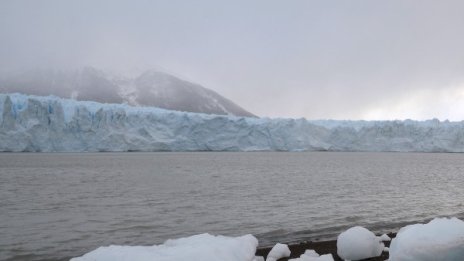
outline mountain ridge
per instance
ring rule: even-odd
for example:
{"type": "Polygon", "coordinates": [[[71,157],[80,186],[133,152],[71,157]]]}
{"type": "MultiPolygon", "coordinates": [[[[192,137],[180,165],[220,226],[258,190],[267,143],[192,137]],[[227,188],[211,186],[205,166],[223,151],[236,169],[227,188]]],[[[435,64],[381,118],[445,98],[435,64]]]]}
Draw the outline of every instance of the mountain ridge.
{"type": "Polygon", "coordinates": [[[54,95],[61,98],[70,98],[82,101],[94,101],[104,103],[126,103],[133,106],[148,106],[180,111],[204,113],[209,114],[242,116],[247,117],[257,117],[253,114],[212,90],[169,74],[154,70],[146,71],[138,76],[132,77],[115,76],[111,77],[100,70],[90,67],[85,67],[75,71],[39,70],[27,71],[12,75],[5,76],[0,78],[0,93],[13,93],[17,92],[29,95],[37,95],[41,96],[54,95]]]}

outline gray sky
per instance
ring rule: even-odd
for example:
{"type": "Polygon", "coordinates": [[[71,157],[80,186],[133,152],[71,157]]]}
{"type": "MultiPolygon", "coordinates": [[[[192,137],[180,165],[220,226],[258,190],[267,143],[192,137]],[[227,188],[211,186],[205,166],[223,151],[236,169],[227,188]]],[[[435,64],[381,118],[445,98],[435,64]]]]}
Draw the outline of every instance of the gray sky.
{"type": "Polygon", "coordinates": [[[152,68],[166,71],[214,90],[231,99],[248,110],[260,116],[318,119],[324,118],[345,119],[426,119],[436,117],[440,119],[464,120],[464,1],[392,0],[339,1],[323,0],[318,1],[304,0],[240,0],[228,1],[214,0],[118,1],[74,0],[40,1],[0,0],[0,72],[37,67],[70,68],[85,66],[93,66],[104,70],[126,74],[135,73],[152,68]]]}

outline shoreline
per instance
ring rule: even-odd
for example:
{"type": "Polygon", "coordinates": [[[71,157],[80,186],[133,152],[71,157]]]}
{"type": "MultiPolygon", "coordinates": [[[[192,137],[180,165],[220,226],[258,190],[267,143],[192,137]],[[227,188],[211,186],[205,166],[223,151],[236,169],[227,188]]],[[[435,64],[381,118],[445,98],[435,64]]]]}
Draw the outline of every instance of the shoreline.
{"type": "MultiPolygon", "coordinates": [[[[283,258],[278,261],[286,261],[292,258],[298,258],[302,254],[308,249],[315,250],[319,255],[328,254],[332,254],[335,261],[344,261],[337,254],[337,240],[328,240],[326,241],[303,241],[299,243],[292,243],[288,244],[291,254],[289,258],[283,258]]],[[[263,256],[265,259],[272,248],[272,246],[267,247],[258,247],[255,256],[263,256]]],[[[388,260],[389,252],[384,251],[381,256],[372,258],[365,259],[363,260],[370,261],[381,261],[388,260]]],[[[386,235],[393,239],[397,234],[391,232],[386,235]]],[[[383,243],[389,248],[391,240],[383,243]]]]}

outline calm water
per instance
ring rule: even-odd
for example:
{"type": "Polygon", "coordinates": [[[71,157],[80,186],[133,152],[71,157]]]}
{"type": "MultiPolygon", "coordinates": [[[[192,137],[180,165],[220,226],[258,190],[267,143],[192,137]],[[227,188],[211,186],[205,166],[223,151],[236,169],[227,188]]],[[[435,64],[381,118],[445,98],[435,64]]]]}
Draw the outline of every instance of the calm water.
{"type": "Polygon", "coordinates": [[[0,154],[0,260],[60,260],[81,255],[99,246],[113,244],[138,245],[158,244],[168,239],[206,232],[227,235],[256,234],[263,246],[279,241],[286,242],[307,239],[325,239],[335,237],[341,230],[353,225],[363,225],[375,231],[389,231],[414,221],[425,221],[436,216],[451,216],[464,217],[464,154],[350,153],[125,153],[71,154],[0,154]]]}

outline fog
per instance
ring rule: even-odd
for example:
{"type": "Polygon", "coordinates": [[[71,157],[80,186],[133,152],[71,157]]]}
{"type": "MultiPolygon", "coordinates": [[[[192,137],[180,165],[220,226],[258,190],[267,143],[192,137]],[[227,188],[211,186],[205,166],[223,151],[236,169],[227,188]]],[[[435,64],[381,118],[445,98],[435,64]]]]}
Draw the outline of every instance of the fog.
{"type": "Polygon", "coordinates": [[[164,71],[214,90],[259,116],[319,119],[425,119],[434,118],[456,120],[464,120],[464,15],[464,1],[397,0],[389,1],[313,1],[305,0],[283,1],[219,1],[215,0],[183,1],[45,1],[2,0],[0,4],[0,71],[2,75],[37,68],[71,69],[90,66],[114,73],[133,75],[148,69],[164,71]]]}

